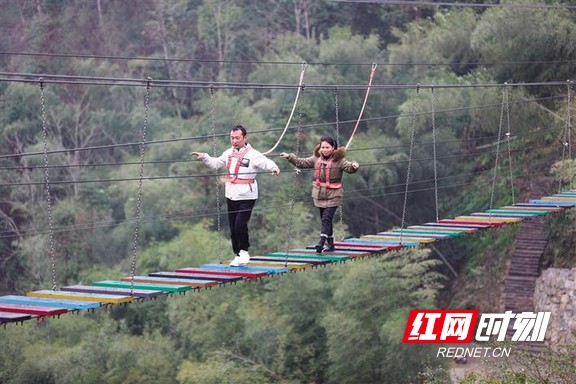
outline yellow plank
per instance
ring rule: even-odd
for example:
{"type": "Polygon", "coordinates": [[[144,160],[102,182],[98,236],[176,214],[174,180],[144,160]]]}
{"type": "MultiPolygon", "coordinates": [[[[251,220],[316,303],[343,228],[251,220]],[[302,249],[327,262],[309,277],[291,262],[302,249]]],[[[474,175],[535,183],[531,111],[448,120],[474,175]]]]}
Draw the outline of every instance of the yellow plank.
{"type": "Polygon", "coordinates": [[[542,197],[540,200],[562,201],[571,202],[576,202],[576,197],[572,197],[556,196],[546,196],[548,197],[542,197]]]}
{"type": "Polygon", "coordinates": [[[522,219],[520,218],[507,217],[485,216],[460,216],[453,219],[455,220],[468,221],[489,222],[516,223],[522,221],[522,219]]]}
{"type": "Polygon", "coordinates": [[[526,206],[505,206],[499,209],[505,210],[509,210],[528,211],[539,211],[552,212],[556,212],[563,211],[563,208],[557,207],[539,207],[535,205],[530,207],[526,206]]]}
{"type": "Polygon", "coordinates": [[[360,237],[361,239],[372,240],[379,240],[398,241],[411,242],[428,243],[432,243],[438,240],[434,238],[418,237],[403,236],[400,239],[400,236],[390,236],[370,235],[365,235],[360,237]]]}
{"type": "Polygon", "coordinates": [[[313,264],[305,263],[293,263],[275,262],[251,260],[247,265],[248,266],[252,266],[275,267],[285,267],[291,269],[304,269],[309,268],[313,266],[313,264]]]}
{"type": "Polygon", "coordinates": [[[128,303],[134,300],[134,297],[122,295],[95,294],[89,293],[70,292],[47,290],[39,290],[41,291],[28,292],[26,296],[55,299],[64,299],[85,301],[94,302],[98,302],[110,304],[128,303]]]}

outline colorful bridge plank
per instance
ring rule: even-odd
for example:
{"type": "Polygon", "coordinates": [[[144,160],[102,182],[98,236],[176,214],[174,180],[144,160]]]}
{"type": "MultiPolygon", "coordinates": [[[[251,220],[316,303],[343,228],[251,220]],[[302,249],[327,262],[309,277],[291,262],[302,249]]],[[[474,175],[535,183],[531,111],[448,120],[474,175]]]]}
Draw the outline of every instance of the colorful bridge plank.
{"type": "Polygon", "coordinates": [[[308,258],[301,257],[301,258],[296,257],[292,257],[288,254],[284,252],[284,255],[251,256],[251,260],[258,261],[271,261],[283,263],[289,263],[302,262],[314,266],[323,265],[333,262],[330,260],[310,257],[308,258]]]}
{"type": "Polygon", "coordinates": [[[90,285],[73,285],[60,288],[61,291],[69,292],[73,292],[81,294],[88,294],[122,296],[134,296],[135,298],[142,299],[150,298],[165,295],[165,292],[157,290],[129,289],[122,288],[102,287],[90,285]]]}
{"type": "MultiPolygon", "coordinates": [[[[451,236],[449,233],[439,234],[432,231],[425,231],[405,230],[397,229],[391,231],[379,232],[378,235],[387,236],[400,236],[404,237],[427,238],[431,238],[439,240],[448,239],[456,236],[451,236]]],[[[459,236],[462,234],[458,234],[459,236]]]]}
{"type": "Polygon", "coordinates": [[[124,277],[119,280],[123,282],[128,282],[133,281],[137,283],[153,284],[157,284],[177,286],[189,286],[195,288],[206,288],[219,285],[221,283],[216,280],[209,280],[189,279],[169,277],[145,276],[136,276],[132,277],[124,277]]]}
{"type": "Polygon", "coordinates": [[[372,254],[370,251],[364,250],[356,250],[358,251],[350,250],[343,251],[341,250],[336,250],[332,252],[325,252],[319,253],[313,248],[298,248],[287,251],[292,252],[306,254],[320,255],[339,256],[346,256],[352,258],[368,256],[372,254]]]}
{"type": "Polygon", "coordinates": [[[288,251],[268,253],[267,256],[283,258],[287,255],[290,258],[298,260],[298,259],[302,259],[306,260],[312,257],[317,260],[322,260],[328,262],[342,262],[351,259],[351,256],[339,255],[333,255],[331,254],[311,252],[307,253],[303,252],[300,250],[290,250],[288,251]]]}
{"type": "Polygon", "coordinates": [[[4,312],[21,313],[19,314],[35,315],[44,317],[49,316],[58,316],[65,313],[69,312],[69,310],[65,308],[51,307],[33,305],[11,304],[4,303],[0,305],[0,311],[4,312]]]}
{"type": "Polygon", "coordinates": [[[522,211],[511,209],[491,209],[493,210],[488,210],[484,212],[490,214],[508,215],[513,214],[511,215],[515,215],[538,216],[547,215],[548,213],[547,211],[537,210],[520,210],[522,211]]]}
{"type": "Polygon", "coordinates": [[[356,243],[354,244],[350,242],[342,241],[338,242],[338,241],[334,243],[336,251],[337,249],[345,250],[350,250],[365,251],[370,252],[370,254],[378,253],[388,251],[390,248],[381,244],[374,244],[356,243]]]}
{"type": "Polygon", "coordinates": [[[404,247],[415,247],[420,245],[420,242],[412,241],[414,242],[406,241],[401,241],[398,239],[392,240],[374,239],[370,239],[362,237],[363,238],[347,238],[344,242],[348,242],[360,244],[378,244],[386,247],[388,251],[400,249],[404,247]]]}
{"type": "Polygon", "coordinates": [[[564,210],[560,207],[553,207],[540,205],[530,204],[521,205],[517,203],[516,205],[508,206],[501,207],[501,209],[512,211],[517,211],[544,212],[548,213],[555,212],[559,212],[564,210]]]}
{"type": "Polygon", "coordinates": [[[576,202],[576,196],[572,196],[560,194],[555,194],[553,195],[540,198],[543,200],[556,200],[565,201],[576,202]]]}
{"type": "Polygon", "coordinates": [[[475,217],[480,217],[489,219],[492,218],[497,218],[518,219],[521,221],[525,219],[528,219],[533,218],[538,216],[540,215],[532,214],[528,214],[519,212],[517,213],[509,213],[505,214],[501,213],[476,212],[475,212],[475,213],[470,214],[475,217]]]}
{"type": "Polygon", "coordinates": [[[450,233],[453,232],[463,234],[468,234],[473,233],[479,230],[478,228],[464,227],[459,227],[455,226],[451,227],[450,226],[428,225],[413,225],[408,227],[408,229],[419,229],[424,230],[429,229],[440,232],[446,232],[450,233]]]}
{"type": "Polygon", "coordinates": [[[482,221],[476,220],[454,219],[442,219],[438,221],[441,224],[458,225],[462,225],[466,226],[475,225],[475,224],[485,229],[492,227],[498,227],[503,226],[507,224],[506,222],[494,221],[482,221]]]}
{"type": "Polygon", "coordinates": [[[27,293],[27,296],[34,297],[57,299],[75,300],[104,303],[109,304],[114,304],[127,303],[132,301],[133,297],[122,295],[99,294],[71,292],[51,290],[40,290],[27,293]]]}
{"type": "Polygon", "coordinates": [[[517,223],[523,220],[518,218],[495,217],[494,216],[488,217],[480,217],[469,215],[466,216],[459,216],[454,219],[457,220],[461,220],[470,221],[475,222],[473,221],[492,223],[492,222],[511,223],[517,223]]]}
{"type": "Polygon", "coordinates": [[[97,302],[89,302],[74,300],[52,299],[30,297],[30,296],[7,295],[0,297],[0,304],[11,304],[34,305],[50,307],[63,308],[70,310],[81,310],[94,309],[99,307],[102,305],[97,302]]]}
{"type": "Polygon", "coordinates": [[[244,269],[235,268],[231,269],[214,268],[210,268],[204,267],[205,268],[193,267],[189,267],[183,268],[176,269],[176,272],[191,273],[200,273],[209,274],[230,276],[234,276],[246,278],[259,278],[264,277],[269,275],[270,273],[261,270],[257,271],[244,269]]]}
{"type": "Polygon", "coordinates": [[[249,266],[231,267],[227,265],[218,264],[214,263],[207,263],[209,264],[204,264],[199,267],[204,268],[211,270],[221,270],[222,272],[236,270],[240,272],[265,272],[269,274],[279,274],[284,273],[289,271],[289,269],[285,267],[280,267],[272,266],[268,267],[264,266],[253,267],[249,266]]]}
{"type": "Polygon", "coordinates": [[[419,229],[409,227],[404,229],[394,229],[390,232],[399,233],[403,233],[411,235],[413,234],[416,235],[439,236],[442,238],[449,237],[456,237],[463,236],[463,231],[456,231],[438,230],[434,228],[417,228],[419,229]]]}
{"type": "Polygon", "coordinates": [[[221,283],[228,283],[240,281],[244,278],[238,276],[220,275],[213,274],[195,273],[191,273],[163,271],[156,272],[150,273],[149,272],[148,276],[159,277],[164,277],[184,279],[209,280],[207,281],[217,281],[221,283]]]}
{"type": "Polygon", "coordinates": [[[529,200],[530,204],[542,205],[560,207],[566,207],[564,208],[575,206],[576,202],[564,201],[563,201],[556,199],[547,199],[543,197],[544,198],[542,198],[538,200],[534,199],[535,200],[529,200]]]}
{"type": "Polygon", "coordinates": [[[437,222],[431,222],[423,224],[425,225],[430,225],[444,227],[455,227],[469,229],[475,229],[480,230],[492,228],[494,226],[491,224],[486,224],[475,222],[465,222],[452,219],[442,219],[437,222]]]}
{"type": "MultiPolygon", "coordinates": [[[[276,268],[287,268],[290,270],[294,270],[311,268],[313,266],[312,264],[299,261],[293,262],[285,263],[281,261],[270,261],[256,260],[252,256],[250,260],[246,265],[246,267],[262,267],[267,268],[271,267],[276,268]]],[[[227,261],[226,265],[230,263],[227,261]]]]}
{"type": "Polygon", "coordinates": [[[35,316],[29,314],[25,314],[9,312],[0,311],[0,324],[2,324],[12,322],[20,322],[24,321],[29,320],[35,316]]]}
{"type": "Polygon", "coordinates": [[[364,235],[360,237],[361,239],[376,240],[390,240],[399,241],[402,245],[404,241],[407,242],[414,242],[423,244],[427,243],[431,243],[437,240],[433,238],[414,237],[408,236],[402,235],[404,236],[396,235],[398,236],[384,235],[364,235]]]}
{"type": "Polygon", "coordinates": [[[160,283],[146,283],[123,281],[107,280],[91,283],[95,286],[108,287],[114,287],[128,289],[132,287],[135,289],[146,289],[163,291],[169,293],[181,293],[192,290],[192,287],[188,285],[159,284],[160,283]]]}

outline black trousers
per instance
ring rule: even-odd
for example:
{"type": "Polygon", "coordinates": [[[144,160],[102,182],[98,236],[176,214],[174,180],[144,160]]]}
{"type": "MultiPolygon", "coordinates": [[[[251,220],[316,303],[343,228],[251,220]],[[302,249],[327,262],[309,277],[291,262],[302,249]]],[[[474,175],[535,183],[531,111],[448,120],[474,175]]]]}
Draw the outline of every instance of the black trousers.
{"type": "Polygon", "coordinates": [[[248,223],[252,214],[252,210],[257,200],[243,200],[235,201],[227,198],[227,205],[229,225],[233,252],[237,255],[242,250],[248,251],[250,245],[249,240],[248,223]]]}
{"type": "Polygon", "coordinates": [[[338,207],[329,207],[325,208],[319,208],[320,217],[321,221],[321,234],[327,235],[329,237],[333,237],[333,223],[332,223],[334,215],[338,207]]]}

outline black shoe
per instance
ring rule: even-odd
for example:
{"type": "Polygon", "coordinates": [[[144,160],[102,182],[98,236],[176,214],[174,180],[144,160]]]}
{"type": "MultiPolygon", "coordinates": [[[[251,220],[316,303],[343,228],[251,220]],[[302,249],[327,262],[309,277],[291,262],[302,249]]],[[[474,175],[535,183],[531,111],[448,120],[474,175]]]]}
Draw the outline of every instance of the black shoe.
{"type": "Polygon", "coordinates": [[[327,242],[323,249],[323,252],[334,252],[335,248],[334,243],[334,238],[332,237],[328,237],[327,240],[327,242]]]}
{"type": "Polygon", "coordinates": [[[315,246],[315,249],[317,253],[321,253],[324,247],[325,241],[326,241],[326,237],[324,236],[320,236],[320,238],[318,242],[315,246]]]}

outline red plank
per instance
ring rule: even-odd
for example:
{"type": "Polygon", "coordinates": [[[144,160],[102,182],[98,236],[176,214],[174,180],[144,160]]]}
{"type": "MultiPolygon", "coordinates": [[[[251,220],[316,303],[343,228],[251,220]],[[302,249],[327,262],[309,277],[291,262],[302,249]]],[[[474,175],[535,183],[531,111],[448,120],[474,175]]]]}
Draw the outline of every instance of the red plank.
{"type": "Polygon", "coordinates": [[[475,225],[473,224],[487,225],[497,227],[507,225],[505,224],[509,224],[505,222],[499,222],[479,221],[466,221],[450,219],[442,219],[438,222],[441,223],[458,224],[475,225]]]}
{"type": "Polygon", "coordinates": [[[68,309],[62,308],[46,307],[29,305],[9,304],[0,304],[0,311],[7,312],[27,314],[33,315],[44,316],[55,316],[63,314],[68,312],[68,309]]]}
{"type": "Polygon", "coordinates": [[[249,278],[256,278],[270,275],[266,272],[242,271],[231,271],[219,269],[190,268],[182,268],[176,270],[176,272],[191,273],[199,273],[220,275],[237,276],[249,278]]]}

